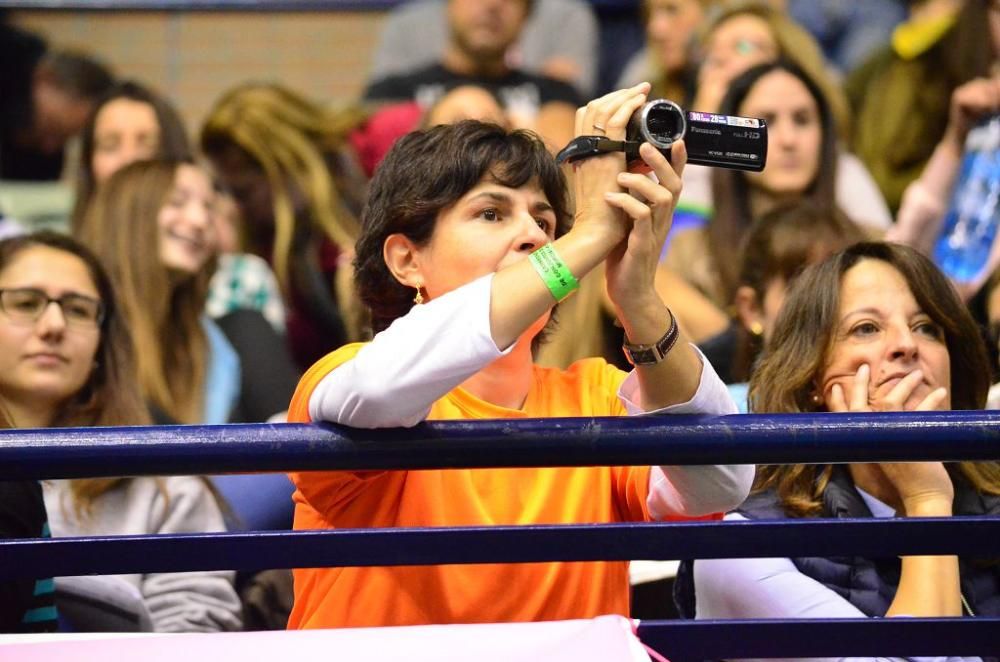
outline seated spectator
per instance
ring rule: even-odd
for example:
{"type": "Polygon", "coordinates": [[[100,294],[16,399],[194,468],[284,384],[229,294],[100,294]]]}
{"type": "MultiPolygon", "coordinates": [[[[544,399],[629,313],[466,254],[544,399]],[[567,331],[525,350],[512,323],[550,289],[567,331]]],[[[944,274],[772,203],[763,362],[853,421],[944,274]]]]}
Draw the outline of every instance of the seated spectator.
{"type": "MultiPolygon", "coordinates": [[[[507,49],[506,58],[513,66],[534,74],[562,80],[575,86],[580,95],[589,96],[595,91],[598,70],[599,48],[598,38],[599,26],[589,3],[582,0],[531,0],[531,6],[520,38],[507,49]],[[572,38],[553,38],[553,34],[572,35],[572,38]]],[[[374,53],[369,80],[374,81],[429,66],[441,60],[444,55],[448,38],[447,0],[418,0],[397,5],[386,17],[374,53]]]]}
{"type": "MultiPolygon", "coordinates": [[[[38,579],[15,579],[0,582],[0,633],[48,632],[55,631],[57,624],[57,613],[54,601],[54,585],[52,577],[38,579]]],[[[41,486],[37,481],[0,481],[0,538],[6,539],[50,537],[50,533],[41,486]]],[[[12,427],[0,400],[0,430],[12,427]]],[[[3,294],[0,290],[0,311],[2,307],[3,294]]]]}
{"type": "Polygon", "coordinates": [[[690,108],[704,112],[719,112],[720,105],[734,79],[745,71],[757,65],[782,59],[793,62],[820,88],[830,107],[840,136],[847,137],[850,123],[846,98],[836,82],[830,76],[819,44],[806,30],[789,17],[785,11],[764,0],[721,0],[704,28],[701,40],[702,59],[699,65],[696,95],[690,108]]]}
{"type": "Polygon", "coordinates": [[[918,0],[908,3],[909,18],[892,32],[891,43],[851,74],[846,87],[855,118],[851,147],[871,172],[893,214],[899,210],[906,187],[920,175],[946,130],[949,114],[949,99],[957,87],[975,78],[989,76],[992,64],[1000,57],[1000,14],[993,0],[918,0]]]}
{"type": "MultiPolygon", "coordinates": [[[[189,424],[281,420],[299,375],[283,343],[261,316],[241,310],[215,323],[204,315],[208,280],[212,276],[217,246],[213,221],[215,193],[207,172],[191,163],[170,161],[137,161],[121,169],[100,186],[81,226],[80,236],[103,260],[116,283],[124,317],[128,321],[137,349],[141,389],[160,422],[189,424]],[[220,327],[228,324],[228,336],[220,327]]],[[[234,525],[256,529],[287,528],[291,521],[291,486],[283,474],[258,474],[247,476],[221,476],[214,479],[238,517],[234,525]]]]}
{"type": "MultiPolygon", "coordinates": [[[[953,92],[946,131],[920,176],[909,185],[904,193],[896,224],[886,234],[886,240],[908,244],[929,256],[942,230],[952,194],[962,163],[966,139],[971,128],[979,121],[1000,111],[1000,74],[990,78],[979,78],[962,85],[953,92]]],[[[1000,242],[997,242],[987,263],[978,275],[970,281],[955,284],[964,300],[970,299],[1000,263],[1000,242]]]]}
{"type": "MultiPolygon", "coordinates": [[[[163,97],[134,81],[124,81],[112,88],[97,104],[81,134],[81,157],[77,175],[76,195],[72,223],[74,233],[79,229],[97,186],[122,167],[137,160],[153,159],[190,160],[193,154],[185,127],[175,108],[163,97]]],[[[266,317],[279,334],[284,332],[284,310],[273,273],[264,261],[256,256],[240,252],[237,241],[222,248],[215,274],[209,284],[208,314],[217,320],[235,311],[256,310],[266,317]]],[[[222,208],[216,221],[222,224],[222,208]]]]}
{"type": "Polygon", "coordinates": [[[277,84],[249,84],[230,91],[216,103],[202,129],[201,145],[225,188],[233,195],[242,216],[248,251],[269,261],[279,282],[286,307],[287,343],[296,361],[303,369],[331,350],[365,335],[365,321],[353,290],[349,262],[353,253],[358,221],[367,194],[367,180],[350,139],[362,125],[365,116],[356,110],[334,113],[277,84]]]}
{"type": "Polygon", "coordinates": [[[835,208],[831,214],[805,201],[777,208],[756,221],[748,230],[740,255],[741,263],[734,299],[735,321],[725,333],[699,346],[727,384],[742,412],[746,413],[746,392],[753,366],[763,345],[769,340],[789,287],[808,265],[821,261],[829,255],[867,238],[863,232],[835,208]]]}
{"type": "Polygon", "coordinates": [[[489,89],[474,85],[466,85],[455,88],[441,97],[438,101],[427,110],[421,123],[424,128],[444,124],[453,124],[462,120],[471,119],[487,122],[491,122],[504,127],[508,126],[508,120],[498,99],[489,89]]]}
{"type": "Polygon", "coordinates": [[[579,97],[571,85],[554,79],[525,72],[509,65],[506,60],[507,51],[521,33],[532,4],[531,0],[449,0],[447,9],[449,32],[446,49],[440,60],[431,65],[374,81],[365,89],[364,100],[375,102],[393,102],[415,100],[426,110],[451,88],[472,84],[490,89],[501,101],[512,127],[534,129],[544,138],[552,151],[560,150],[573,135],[573,116],[579,97]]]}
{"type": "MultiPolygon", "coordinates": [[[[886,243],[860,243],[807,269],[791,288],[759,366],[750,380],[751,411],[770,413],[972,410],[984,406],[991,375],[977,326],[945,277],[926,257],[907,247],[886,243]]],[[[684,615],[700,618],[843,618],[908,616],[923,617],[995,616],[1000,613],[1000,566],[954,556],[904,556],[897,558],[836,557],[695,560],[682,565],[677,596],[684,615]]],[[[1000,514],[1000,464],[993,462],[854,463],[847,465],[796,465],[760,467],[752,497],[727,519],[939,517],[1000,514]]]]}
{"type": "Polygon", "coordinates": [[[87,55],[49,50],[41,38],[0,21],[0,61],[3,65],[0,75],[0,179],[44,181],[59,180],[63,170],[63,155],[65,144],[81,130],[95,102],[112,84],[111,76],[105,67],[87,55]]]}
{"type": "MultiPolygon", "coordinates": [[[[833,127],[840,141],[848,139],[850,125],[849,111],[843,92],[828,73],[819,46],[811,36],[784,13],[765,3],[747,0],[723,2],[706,28],[702,40],[704,60],[700,67],[696,98],[692,103],[691,109],[709,112],[721,112],[720,105],[735,78],[756,65],[783,60],[796,65],[819,91],[833,119],[833,127]]],[[[834,188],[836,202],[854,222],[884,230],[891,224],[892,218],[875,181],[857,157],[842,149],[838,149],[834,188]]],[[[692,223],[698,210],[703,210],[702,218],[710,217],[715,201],[712,188],[710,169],[702,166],[693,166],[686,171],[684,192],[679,207],[694,217],[680,221],[692,223]]],[[[735,114],[731,109],[725,114],[735,114]]]]}
{"type": "MultiPolygon", "coordinates": [[[[680,184],[678,173],[658,151],[647,145],[640,153],[660,181],[622,171],[623,159],[611,154],[579,163],[574,179],[577,213],[571,229],[565,180],[540,139],[527,131],[508,132],[495,125],[468,121],[411,133],[398,142],[375,175],[355,259],[359,292],[371,311],[375,337],[370,343],[349,345],[319,361],[303,378],[290,408],[290,421],[328,421],[364,428],[411,426],[425,420],[702,412],[722,415],[735,409],[711,367],[684,338],[653,288],[656,263],[680,184]],[[604,262],[609,290],[637,368],[629,375],[597,359],[581,361],[565,372],[533,365],[532,351],[555,303],[573,290],[575,280],[604,262]],[[550,277],[540,258],[563,276],[550,277]],[[659,350],[641,349],[658,342],[659,350]]],[[[740,502],[751,477],[748,466],[571,468],[296,473],[296,529],[317,528],[602,522],[703,517],[740,502]]],[[[628,613],[627,562],[297,569],[290,628],[550,620],[628,613]]],[[[646,101],[646,84],[593,100],[578,116],[577,132],[586,133],[599,123],[612,139],[622,140],[628,117],[646,101]]],[[[673,147],[672,160],[680,172],[686,157],[682,142],[673,147]]]]}
{"type": "MultiPolygon", "coordinates": [[[[139,161],[119,170],[99,188],[79,230],[80,237],[103,259],[118,286],[123,316],[127,319],[138,349],[139,369],[143,390],[153,407],[168,420],[177,423],[223,423],[229,421],[237,404],[241,385],[241,364],[260,360],[259,356],[241,358],[215,324],[204,316],[205,297],[217,248],[213,219],[215,194],[206,171],[191,163],[168,161],[139,161]]],[[[263,420],[285,409],[275,397],[270,411],[255,411],[255,420],[263,420]]]]}
{"type": "MultiPolygon", "coordinates": [[[[137,382],[131,340],[113,292],[110,279],[95,257],[71,238],[43,232],[0,241],[0,396],[17,427],[71,427],[149,424],[149,417],[137,382]]],[[[207,485],[197,477],[124,478],[47,481],[43,488],[53,536],[140,534],[215,531],[224,529],[220,509],[207,485]]],[[[204,631],[240,628],[240,606],[232,585],[233,572],[219,572],[134,574],[122,576],[139,590],[151,612],[154,628],[159,631],[204,631]]]]}
{"type": "Polygon", "coordinates": [[[640,9],[646,35],[646,46],[635,55],[625,67],[619,79],[619,87],[630,86],[642,81],[651,81],[652,87],[651,97],[671,99],[684,108],[691,108],[696,86],[697,70],[699,64],[698,37],[708,10],[716,0],[643,0],[640,9]]]}
{"type": "MultiPolygon", "coordinates": [[[[706,226],[685,229],[673,236],[663,264],[699,290],[721,310],[732,301],[735,293],[740,243],[752,222],[777,206],[800,200],[808,200],[826,215],[833,215],[838,205],[835,186],[841,161],[837,150],[833,114],[820,88],[800,69],[788,61],[755,66],[734,80],[721,109],[724,114],[764,118],[769,126],[768,164],[760,174],[711,168],[712,193],[714,211],[706,226]]],[[[677,315],[684,321],[689,316],[679,308],[677,315]]],[[[861,226],[864,221],[851,217],[861,226]]]]}

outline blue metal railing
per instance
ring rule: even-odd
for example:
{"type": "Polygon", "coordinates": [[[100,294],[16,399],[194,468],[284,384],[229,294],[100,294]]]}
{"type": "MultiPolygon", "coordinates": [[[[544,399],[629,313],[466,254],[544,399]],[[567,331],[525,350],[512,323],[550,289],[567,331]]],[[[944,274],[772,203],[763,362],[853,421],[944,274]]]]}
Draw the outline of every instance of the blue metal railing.
{"type": "MultiPolygon", "coordinates": [[[[407,430],[359,430],[330,425],[253,425],[0,431],[0,479],[302,470],[748,463],[953,460],[1000,459],[1000,415],[987,412],[943,412],[939,413],[838,414],[707,417],[700,416],[433,422],[407,430]]],[[[1000,558],[1000,517],[924,519],[720,522],[268,532],[0,541],[0,578],[222,569],[460,563],[842,555],[958,554],[970,558],[1000,558]]],[[[752,656],[934,655],[985,655],[1000,652],[1000,618],[974,619],[859,619],[751,622],[646,622],[639,628],[642,639],[675,660],[752,656]]]]}
{"type": "Polygon", "coordinates": [[[880,414],[827,414],[637,417],[433,422],[407,429],[363,430],[327,425],[280,424],[29,430],[0,431],[0,479],[54,478],[346,469],[352,470],[564,466],[821,463],[940,460],[983,460],[1000,458],[1000,413],[976,411],[880,414]]]}

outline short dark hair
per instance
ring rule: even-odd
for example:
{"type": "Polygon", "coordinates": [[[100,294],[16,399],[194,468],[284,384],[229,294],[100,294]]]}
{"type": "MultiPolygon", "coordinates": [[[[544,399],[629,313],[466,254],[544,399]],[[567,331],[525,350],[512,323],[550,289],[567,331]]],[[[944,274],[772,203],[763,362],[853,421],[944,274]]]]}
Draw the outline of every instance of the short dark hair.
{"type": "MultiPolygon", "coordinates": [[[[766,289],[773,280],[780,279],[789,287],[805,268],[844,248],[867,239],[865,233],[837,208],[825,209],[807,198],[780,206],[753,222],[748,230],[741,249],[741,262],[737,284],[754,289],[758,305],[762,306],[766,289]]],[[[747,382],[752,371],[753,364],[761,349],[761,339],[739,325],[730,378],[747,382]]]]}
{"type": "Polygon", "coordinates": [[[373,332],[377,333],[408,312],[412,304],[413,292],[395,279],[384,261],[383,250],[386,238],[400,232],[418,246],[430,240],[440,212],[457,201],[485,178],[515,189],[535,180],[555,212],[557,237],[569,230],[570,218],[565,178],[541,139],[532,132],[522,130],[508,131],[496,125],[472,120],[466,120],[452,125],[444,125],[410,133],[397,142],[376,171],[362,220],[361,235],[357,243],[355,260],[356,284],[361,300],[371,311],[373,332]]]}
{"type": "Polygon", "coordinates": [[[81,100],[96,101],[114,84],[114,78],[108,69],[100,62],[87,54],[70,51],[51,51],[45,55],[40,64],[51,77],[53,84],[62,91],[81,100]]]}
{"type": "Polygon", "coordinates": [[[838,208],[824,209],[811,200],[805,199],[782,205],[754,221],[748,230],[741,250],[742,256],[737,285],[752,287],[761,301],[768,284],[777,277],[789,284],[810,264],[820,261],[828,255],[868,238],[863,231],[838,208]]]}

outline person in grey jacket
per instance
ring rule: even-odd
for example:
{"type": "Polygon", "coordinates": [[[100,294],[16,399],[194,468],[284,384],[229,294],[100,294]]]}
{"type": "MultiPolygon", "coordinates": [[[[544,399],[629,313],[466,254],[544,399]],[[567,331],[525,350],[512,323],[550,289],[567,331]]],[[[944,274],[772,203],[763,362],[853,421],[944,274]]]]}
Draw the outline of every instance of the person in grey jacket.
{"type": "MultiPolygon", "coordinates": [[[[190,476],[175,476],[166,478],[150,477],[105,480],[97,479],[47,481],[42,485],[53,537],[101,535],[138,535],[225,531],[223,516],[215,496],[205,478],[190,476]],[[90,493],[102,489],[106,490],[93,497],[90,493]]],[[[119,576],[136,588],[149,611],[153,630],[159,632],[203,632],[241,630],[241,605],[233,586],[234,572],[229,571],[131,574],[119,576]]]]}
{"type": "MultiPolygon", "coordinates": [[[[150,423],[150,414],[141,397],[130,336],[118,308],[109,278],[95,256],[73,238],[45,232],[0,240],[0,403],[16,428],[42,428],[140,425],[150,423]]],[[[55,536],[171,533],[220,530],[224,528],[219,504],[203,479],[194,477],[78,479],[48,483],[43,489],[52,532],[55,536]]],[[[233,572],[153,574],[123,578],[136,585],[154,630],[167,632],[232,630],[241,628],[240,604],[233,587],[233,572]]]]}

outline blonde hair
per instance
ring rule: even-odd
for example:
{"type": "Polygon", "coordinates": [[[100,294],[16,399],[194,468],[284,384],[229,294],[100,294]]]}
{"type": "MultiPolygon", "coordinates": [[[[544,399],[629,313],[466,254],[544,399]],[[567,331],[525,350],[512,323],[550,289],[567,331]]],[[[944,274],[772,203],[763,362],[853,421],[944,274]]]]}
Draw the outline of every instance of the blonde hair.
{"type": "Polygon", "coordinates": [[[850,109],[845,93],[832,77],[819,44],[813,36],[784,12],[761,0],[721,0],[715,7],[704,27],[701,39],[703,46],[716,28],[735,16],[749,14],[757,17],[766,22],[778,48],[778,58],[790,61],[802,70],[820,89],[829,105],[840,137],[845,140],[850,136],[851,118],[850,109]]]}
{"type": "Polygon", "coordinates": [[[201,323],[210,277],[215,268],[215,260],[209,260],[195,276],[183,278],[171,273],[160,259],[158,215],[175,185],[177,172],[183,161],[140,161],[123,167],[99,187],[80,227],[80,239],[99,256],[116,284],[122,313],[132,332],[142,390],[149,401],[179,423],[198,423],[201,419],[209,350],[207,337],[201,323]]]}
{"type": "Polygon", "coordinates": [[[201,130],[202,149],[211,156],[234,146],[242,150],[261,167],[267,177],[272,191],[275,234],[272,261],[279,283],[286,294],[289,288],[289,270],[294,238],[305,228],[298,228],[290,186],[296,186],[303,196],[310,216],[319,230],[343,252],[352,251],[359,232],[359,220],[345,210],[327,159],[346,145],[346,136],[364,119],[361,111],[330,112],[286,88],[275,84],[247,84],[227,92],[216,104],[201,130]]]}

